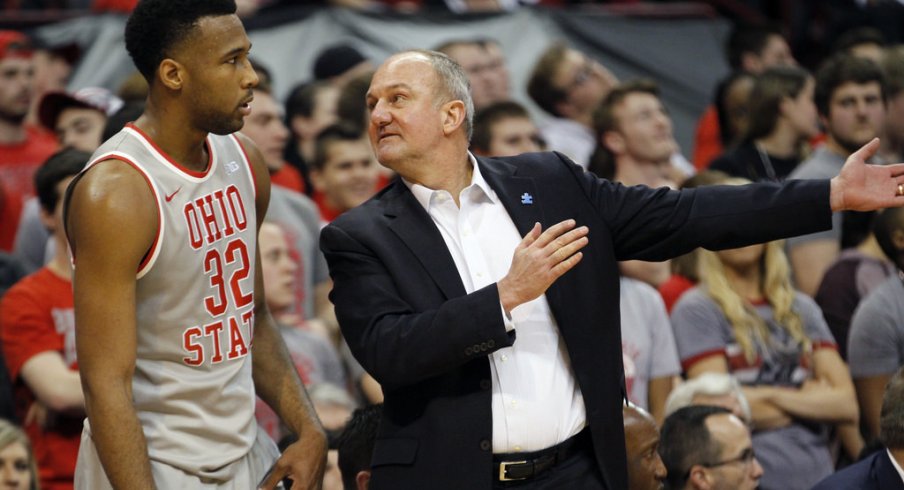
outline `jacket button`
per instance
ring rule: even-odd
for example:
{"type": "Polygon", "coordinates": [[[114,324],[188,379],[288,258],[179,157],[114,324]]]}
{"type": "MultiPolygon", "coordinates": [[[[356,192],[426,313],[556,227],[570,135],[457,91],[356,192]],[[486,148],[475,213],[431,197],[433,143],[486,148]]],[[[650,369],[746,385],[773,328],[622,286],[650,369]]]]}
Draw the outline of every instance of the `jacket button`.
{"type": "Polygon", "coordinates": [[[485,352],[488,348],[488,343],[486,342],[482,342],[480,345],[480,350],[485,352]]]}
{"type": "Polygon", "coordinates": [[[466,347],[464,350],[464,352],[466,356],[470,356],[473,352],[472,348],[470,347],[466,347]]]}
{"type": "Polygon", "coordinates": [[[487,346],[490,348],[494,348],[495,344],[495,341],[491,339],[487,342],[487,346]]]}
{"type": "Polygon", "coordinates": [[[489,451],[491,448],[491,442],[488,440],[481,440],[480,443],[480,449],[484,451],[489,451]]]}
{"type": "Polygon", "coordinates": [[[484,390],[490,389],[491,387],[491,382],[488,380],[485,379],[480,381],[480,388],[484,390]]]}

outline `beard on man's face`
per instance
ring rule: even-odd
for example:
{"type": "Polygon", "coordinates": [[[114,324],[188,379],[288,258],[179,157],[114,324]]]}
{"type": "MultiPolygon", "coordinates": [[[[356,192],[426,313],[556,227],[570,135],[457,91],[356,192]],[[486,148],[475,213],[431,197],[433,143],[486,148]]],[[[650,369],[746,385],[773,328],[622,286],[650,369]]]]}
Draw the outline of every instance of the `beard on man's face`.
{"type": "Polygon", "coordinates": [[[11,110],[8,108],[0,106],[0,120],[10,124],[17,125],[21,125],[24,121],[27,115],[27,110],[11,110]]]}

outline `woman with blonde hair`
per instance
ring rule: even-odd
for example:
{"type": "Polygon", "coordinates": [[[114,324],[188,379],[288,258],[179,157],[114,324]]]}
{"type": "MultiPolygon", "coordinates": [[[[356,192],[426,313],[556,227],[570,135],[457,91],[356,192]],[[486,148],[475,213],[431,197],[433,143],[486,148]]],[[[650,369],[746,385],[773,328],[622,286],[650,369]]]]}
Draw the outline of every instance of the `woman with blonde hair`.
{"type": "Polygon", "coordinates": [[[37,466],[32,451],[30,442],[26,434],[18,427],[6,420],[0,418],[0,486],[5,490],[39,490],[37,466]]]}
{"type": "MultiPolygon", "coordinates": [[[[707,372],[730,373],[739,380],[751,408],[754,450],[765,471],[759,488],[790,490],[809,488],[835,470],[829,447],[829,428],[833,425],[843,425],[854,432],[854,439],[845,441],[848,452],[858,452],[863,443],[856,434],[858,411],[851,377],[837,351],[835,342],[815,301],[792,288],[788,263],[779,241],[716,252],[701,250],[699,258],[700,285],[683,296],[673,311],[672,318],[676,341],[684,370],[690,380],[707,372]]],[[[720,471],[743,471],[741,460],[721,466],[720,471]]]]}

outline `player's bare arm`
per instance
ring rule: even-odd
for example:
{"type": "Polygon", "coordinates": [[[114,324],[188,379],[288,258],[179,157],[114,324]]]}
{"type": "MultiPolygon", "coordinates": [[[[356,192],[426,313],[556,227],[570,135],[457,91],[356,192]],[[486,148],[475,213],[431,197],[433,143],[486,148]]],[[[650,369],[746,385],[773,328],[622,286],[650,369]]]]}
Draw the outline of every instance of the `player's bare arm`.
{"type": "Polygon", "coordinates": [[[136,272],[142,259],[150,247],[157,231],[157,211],[151,191],[140,173],[122,162],[108,160],[87,171],[71,190],[66,223],[71,248],[77,260],[73,278],[77,350],[86,410],[97,452],[109,480],[116,489],[142,490],[154,488],[144,434],[132,403],[132,379],[136,358],[136,272]]]}
{"type": "MultiPolygon", "coordinates": [[[[292,489],[320,489],[325,468],[327,447],[325,434],[282,339],[281,335],[266,305],[263,285],[262,270],[259,251],[255,255],[255,317],[254,338],[252,346],[254,383],[258,395],[279,415],[282,420],[298,437],[298,441],[287,448],[276,464],[273,471],[263,483],[262,488],[271,489],[286,475],[294,481],[292,489]]],[[[263,221],[269,202],[270,186],[269,173],[259,152],[249,139],[239,136],[253,166],[257,188],[256,208],[259,228],[263,221]]]]}

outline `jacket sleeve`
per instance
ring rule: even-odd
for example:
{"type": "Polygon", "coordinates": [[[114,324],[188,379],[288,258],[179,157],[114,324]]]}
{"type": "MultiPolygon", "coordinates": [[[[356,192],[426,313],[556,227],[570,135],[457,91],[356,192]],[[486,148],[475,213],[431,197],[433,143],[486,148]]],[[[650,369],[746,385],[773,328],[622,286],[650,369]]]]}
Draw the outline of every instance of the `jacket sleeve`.
{"type": "MultiPolygon", "coordinates": [[[[661,261],[683,254],[699,246],[713,250],[735,248],[813,232],[830,228],[832,213],[829,202],[829,182],[825,180],[806,180],[788,181],[782,184],[762,183],[735,186],[729,185],[708,186],[685,190],[653,189],[643,186],[626,186],[598,178],[590,172],[576,172],[572,169],[572,174],[597,212],[610,229],[617,260],[635,259],[661,261]]],[[[565,157],[560,157],[568,167],[565,157]]]]}

